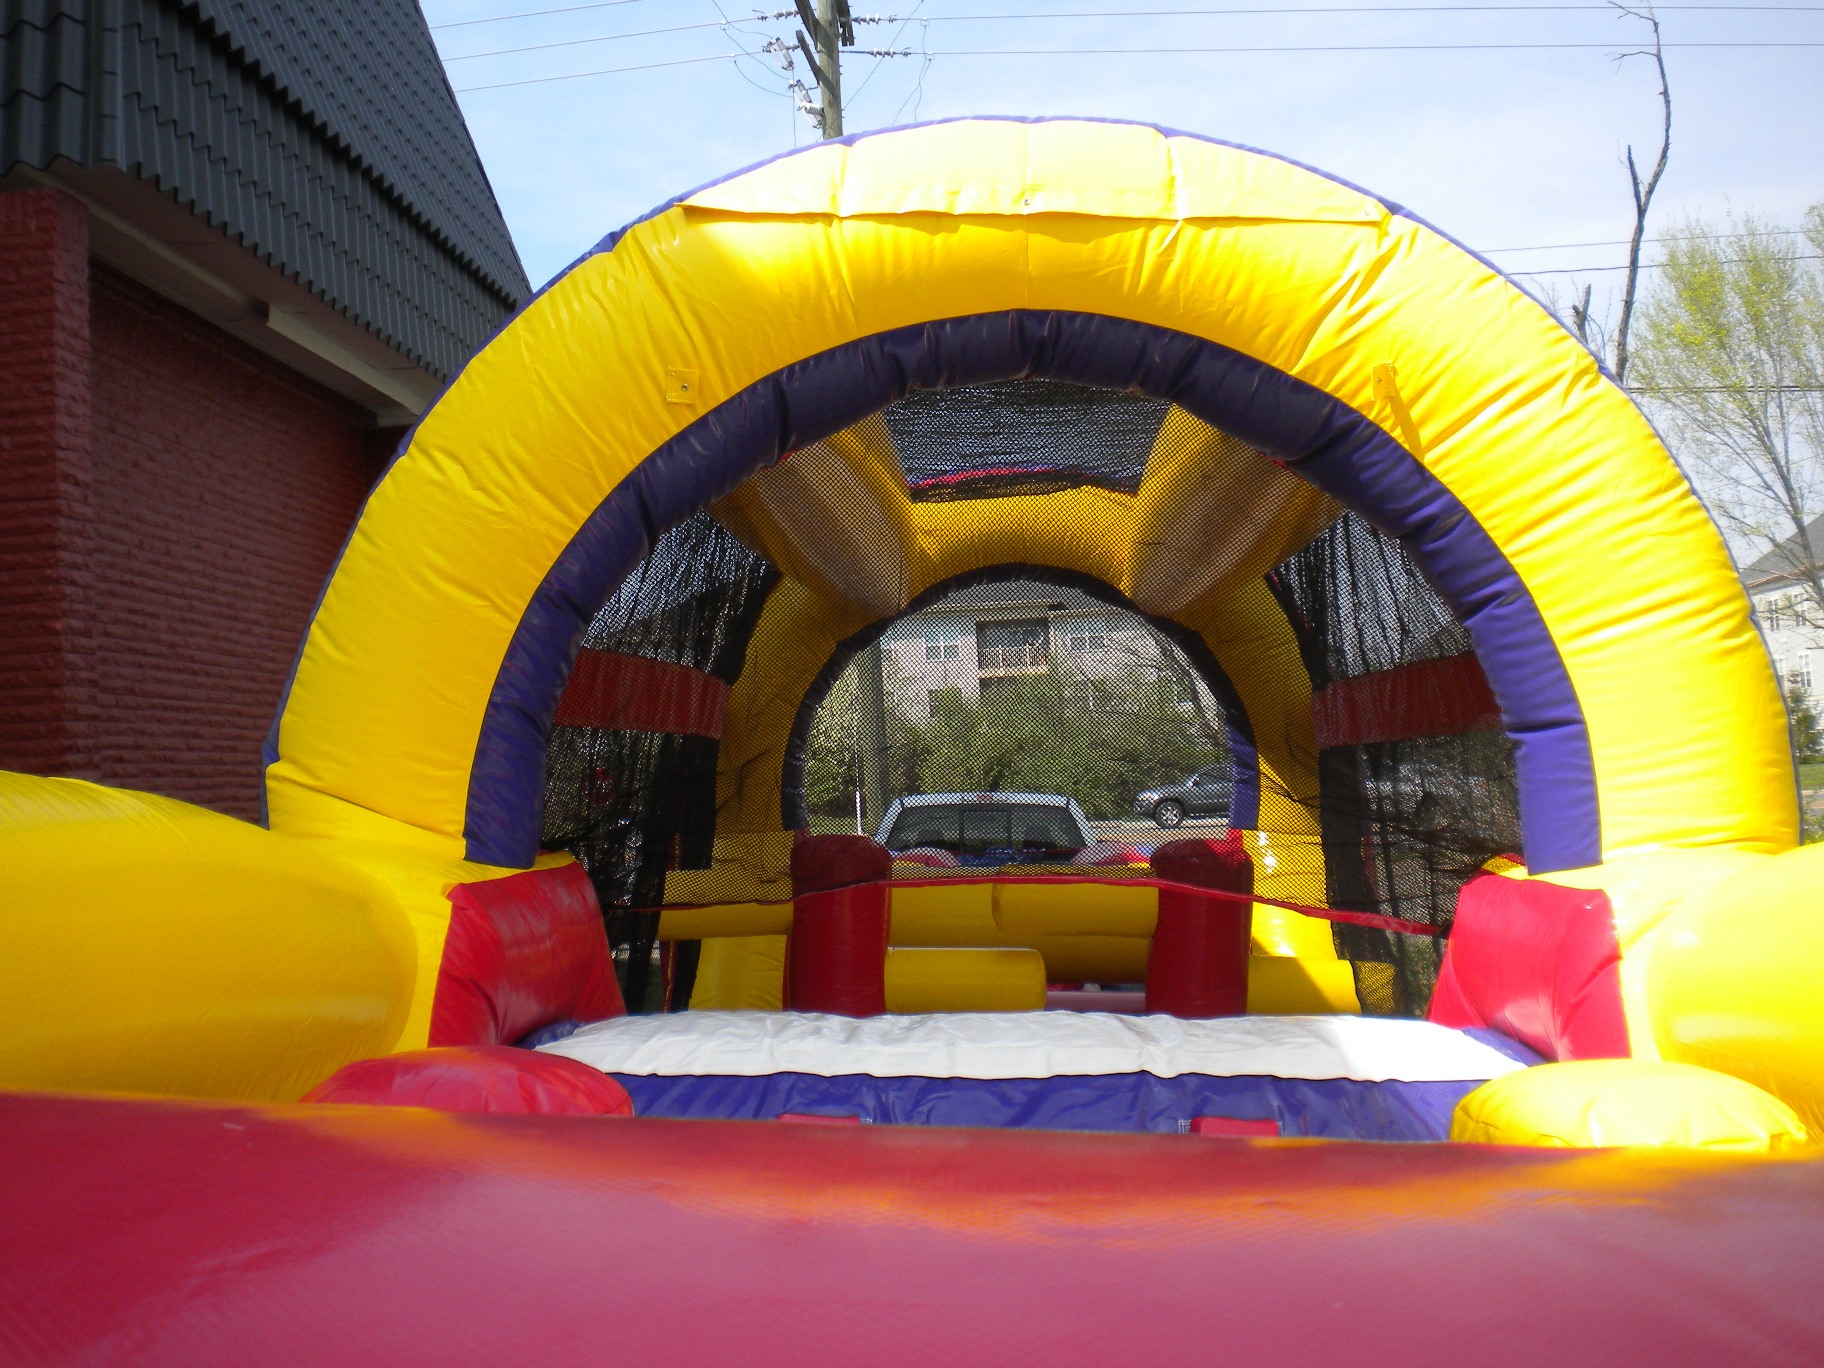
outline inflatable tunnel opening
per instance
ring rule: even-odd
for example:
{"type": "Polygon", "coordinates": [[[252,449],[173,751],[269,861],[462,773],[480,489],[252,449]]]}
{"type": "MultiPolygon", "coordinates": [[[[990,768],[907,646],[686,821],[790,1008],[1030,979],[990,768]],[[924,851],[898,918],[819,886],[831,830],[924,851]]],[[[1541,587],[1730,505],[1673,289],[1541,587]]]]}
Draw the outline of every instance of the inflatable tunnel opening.
{"type": "Polygon", "coordinates": [[[1493,858],[1521,856],[1515,753],[1467,632],[1404,547],[1255,448],[1169,401],[1128,390],[1032,377],[918,390],[771,465],[662,533],[590,621],[551,728],[546,752],[542,845],[576,854],[594,881],[629,1005],[684,1005],[699,938],[663,934],[666,905],[780,903],[790,832],[844,831],[878,837],[907,865],[1145,864],[1156,845],[1182,835],[1246,840],[1266,891],[1310,908],[1372,912],[1437,931],[1417,936],[1338,922],[1322,928],[1323,953],[1347,964],[1359,1007],[1377,1015],[1424,1015],[1460,887],[1493,858]],[[981,801],[1007,793],[1067,804],[1061,815],[981,801]]]}
{"type": "Polygon", "coordinates": [[[450,382],[373,489],[312,620],[264,754],[267,827],[80,781],[9,776],[5,895],[20,907],[18,1021],[3,1052],[11,1083],[293,1103],[349,1065],[376,1063],[353,1095],[420,1101],[452,1079],[469,1101],[687,1117],[1561,1144],[1786,1144],[1819,1098],[1817,848],[1798,850],[1794,773],[1777,679],[1726,546],[1653,429],[1579,341],[1492,266],[1384,199],[1265,153],[1139,125],[981,119],[830,140],[701,188],[605,238],[524,307],[450,382]],[[608,1075],[515,1067],[515,1049],[608,1075]],[[1212,770],[1225,801],[1194,799],[1212,770]]]}

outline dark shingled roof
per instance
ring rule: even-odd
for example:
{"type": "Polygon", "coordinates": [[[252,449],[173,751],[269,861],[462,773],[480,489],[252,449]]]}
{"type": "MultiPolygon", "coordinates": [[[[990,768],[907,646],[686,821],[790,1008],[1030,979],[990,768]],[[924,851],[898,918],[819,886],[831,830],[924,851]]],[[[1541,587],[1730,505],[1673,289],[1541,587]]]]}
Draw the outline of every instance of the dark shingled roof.
{"type": "Polygon", "coordinates": [[[20,163],[43,170],[61,158],[85,167],[117,167],[152,182],[434,375],[450,374],[529,292],[529,285],[416,0],[0,0],[0,173],[20,163]]]}
{"type": "Polygon", "coordinates": [[[1824,515],[1806,524],[1805,539],[1811,553],[1808,558],[1797,534],[1768,551],[1741,571],[1741,578],[1751,589],[1786,579],[1797,579],[1805,566],[1824,557],[1824,515]]]}

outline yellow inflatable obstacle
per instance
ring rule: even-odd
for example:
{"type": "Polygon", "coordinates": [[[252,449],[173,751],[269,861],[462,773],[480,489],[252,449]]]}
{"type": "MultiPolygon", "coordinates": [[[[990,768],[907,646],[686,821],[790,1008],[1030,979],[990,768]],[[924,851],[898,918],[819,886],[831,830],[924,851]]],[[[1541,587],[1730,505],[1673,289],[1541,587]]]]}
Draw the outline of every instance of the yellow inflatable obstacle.
{"type": "MultiPolygon", "coordinates": [[[[1174,633],[1224,699],[1237,769],[1232,815],[1262,898],[1321,910],[1393,893],[1359,884],[1366,845],[1330,827],[1327,755],[1425,731],[1320,730],[1318,696],[1336,688],[1281,571],[1299,551],[1346,522],[1408,558],[1469,643],[1511,744],[1525,867],[1471,882],[1443,974],[1452,1024],[1493,1026],[1557,1059],[1599,1053],[1700,1066],[1771,1093],[1815,1126],[1824,1103],[1824,971],[1813,853],[1798,851],[1794,777],[1777,681],[1722,539],[1640,411],[1547,311],[1491,266],[1394,204],[1273,155],[1135,124],[966,119],[827,142],[713,183],[612,234],[533,299],[457,376],[376,487],[312,620],[265,759],[270,833],[160,800],[53,781],[9,778],[0,823],[12,1018],[0,1070],[13,1087],[119,1087],[249,1098],[296,1096],[347,1059],[426,1044],[449,945],[452,891],[568,863],[541,848],[547,748],[594,616],[667,531],[700,516],[770,566],[754,611],[717,663],[601,651],[569,725],[685,738],[712,757],[713,790],[691,800],[711,837],[659,893],[613,890],[612,917],[666,901],[664,935],[703,943],[697,991],[727,1006],[768,1003],[792,828],[792,737],[840,652],[946,587],[979,575],[1069,576],[1174,633]],[[894,406],[919,393],[1028,379],[1146,398],[1164,410],[1135,482],[941,499],[909,477],[894,406]]],[[[1117,892],[1089,907],[981,907],[895,892],[900,943],[931,949],[1058,946],[1131,962],[1145,944],[1144,910],[1117,892]]],[[[1255,951],[1344,1009],[1369,985],[1325,922],[1262,904],[1255,951]]],[[[637,779],[604,765],[587,782],[608,810],[637,779]]],[[[1690,1134],[1642,1102],[1631,1141],[1690,1134]]],[[[1632,1072],[1629,1098],[1674,1086],[1671,1075],[1632,1072]]],[[[1563,1088],[1611,1086],[1588,1069],[1563,1088]]]]}

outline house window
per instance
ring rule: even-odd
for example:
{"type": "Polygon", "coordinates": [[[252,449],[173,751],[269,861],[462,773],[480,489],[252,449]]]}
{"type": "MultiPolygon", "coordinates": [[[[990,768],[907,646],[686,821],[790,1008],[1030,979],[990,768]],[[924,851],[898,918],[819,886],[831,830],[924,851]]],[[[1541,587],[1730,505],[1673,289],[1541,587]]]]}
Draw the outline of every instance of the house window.
{"type": "Polygon", "coordinates": [[[943,653],[941,644],[934,640],[926,642],[925,647],[926,659],[930,662],[935,662],[942,659],[943,653]]]}
{"type": "Polygon", "coordinates": [[[1788,684],[1797,686],[1808,692],[1812,689],[1811,653],[1807,651],[1798,655],[1792,668],[1787,675],[1788,684]]]}
{"type": "Polygon", "coordinates": [[[1049,621],[1045,619],[980,622],[977,627],[979,668],[982,673],[1035,672],[1049,667],[1049,621]]]}
{"type": "Polygon", "coordinates": [[[949,642],[944,644],[943,653],[943,658],[947,660],[955,660],[959,659],[960,653],[960,643],[956,642],[949,642]]]}

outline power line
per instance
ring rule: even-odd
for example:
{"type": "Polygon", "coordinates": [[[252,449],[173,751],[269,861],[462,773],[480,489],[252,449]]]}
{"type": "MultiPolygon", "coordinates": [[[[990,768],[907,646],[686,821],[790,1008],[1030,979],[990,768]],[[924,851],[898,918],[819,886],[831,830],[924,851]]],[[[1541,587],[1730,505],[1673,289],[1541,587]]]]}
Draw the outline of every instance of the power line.
{"type": "Polygon", "coordinates": [[[596,44],[705,29],[726,29],[744,21],[719,20],[581,39],[562,40],[512,48],[462,54],[441,58],[446,65],[461,61],[596,44]]]}
{"type": "MultiPolygon", "coordinates": [[[[1005,49],[930,51],[929,57],[1007,57],[1158,55],[1236,55],[1286,53],[1369,53],[1403,51],[1581,50],[1614,51],[1615,44],[1590,44],[1489,43],[1477,44],[1303,45],[1297,46],[1011,50],[1005,49]]],[[[756,53],[743,51],[737,54],[724,54],[525,79],[455,89],[457,94],[642,71],[711,61],[732,60],[739,56],[758,58],[756,53]]],[[[1824,48],[1824,41],[1771,42],[1666,43],[1665,48],[1824,48]]]]}
{"type": "MultiPolygon", "coordinates": [[[[740,60],[736,59],[733,64],[736,72],[751,86],[769,95],[786,95],[789,103],[790,85],[771,89],[749,76],[740,60]]],[[[730,21],[719,0],[711,0],[711,4],[722,18],[725,29],[724,35],[738,54],[745,52],[732,33],[726,32],[736,24],[749,21],[730,21]]],[[[783,76],[762,62],[762,70],[770,76],[783,76]]],[[[764,34],[756,35],[746,30],[735,28],[735,33],[742,33],[751,38],[757,36],[764,37],[764,34]]]]}
{"type": "Polygon", "coordinates": [[[433,31],[554,15],[613,8],[629,4],[639,3],[643,0],[594,0],[589,3],[536,11],[522,12],[449,22],[429,26],[433,31]]]}
{"type": "MultiPolygon", "coordinates": [[[[1280,15],[1337,14],[1589,12],[1614,16],[1618,12],[1608,5],[1574,4],[1513,5],[1419,4],[1390,6],[1307,6],[1141,10],[1056,11],[1037,14],[978,14],[929,16],[920,22],[1041,21],[1088,18],[1275,16],[1280,15]]],[[[1655,9],[1705,12],[1806,13],[1824,12],[1824,6],[1659,5],[1655,9]]],[[[900,16],[887,16],[884,22],[892,22],[900,16]]]]}
{"type": "MultiPolygon", "coordinates": [[[[1605,265],[1571,268],[1556,268],[1522,271],[1509,271],[1504,274],[1519,276],[1574,274],[1621,271],[1629,268],[1625,265],[1605,265]]],[[[1798,254],[1778,259],[1788,262],[1824,260],[1824,254],[1798,254]]],[[[1716,264],[1751,264],[1754,258],[1740,258],[1721,261],[1716,264]]],[[[1663,269],[1664,263],[1643,263],[1638,266],[1642,270],[1652,270],[1663,269]]]]}
{"type": "MultiPolygon", "coordinates": [[[[1584,12],[1614,14],[1611,6],[1600,4],[1483,5],[1437,4],[1425,5],[1347,7],[1210,8],[1137,11],[1072,11],[1031,14],[929,16],[920,22],[962,22],[984,20],[1042,21],[1063,18],[1118,18],[1143,17],[1358,13],[1439,13],[1584,12]]],[[[454,21],[429,26],[433,31],[621,7],[642,0],[594,0],[590,3],[454,21]]],[[[1805,13],[1824,12],[1824,5],[1754,5],[1690,4],[1655,6],[1662,12],[1716,12],[1805,13]]],[[[902,15],[883,16],[881,22],[897,22],[902,15]]]]}
{"type": "MultiPolygon", "coordinates": [[[[932,57],[1012,57],[1159,55],[1207,55],[1273,53],[1384,52],[1403,51],[1586,50],[1617,51],[1617,43],[1549,43],[1501,42],[1493,43],[1296,45],[1203,47],[935,50],[932,57]]],[[[1770,40],[1766,41],[1667,42],[1661,45],[1666,49],[1779,48],[1824,48],[1824,40],[1770,40]]]]}
{"type": "MultiPolygon", "coordinates": [[[[906,16],[900,23],[892,38],[887,43],[888,48],[895,47],[906,28],[918,15],[919,10],[923,9],[926,0],[920,0],[910,15],[906,16]]],[[[878,58],[868,74],[854,92],[850,99],[857,99],[885,63],[886,58],[878,58]]],[[[893,22],[890,17],[886,22],[893,22]]]]}
{"type": "Polygon", "coordinates": [[[610,69],[533,78],[467,87],[456,88],[454,93],[461,94],[535,84],[550,83],[599,76],[651,70],[686,65],[725,61],[736,63],[743,57],[758,58],[759,54],[743,50],[735,53],[725,53],[661,62],[640,64],[610,69]]]}
{"type": "MultiPolygon", "coordinates": [[[[1513,253],[1623,246],[1631,246],[1631,239],[1613,240],[1574,243],[1476,249],[1483,255],[1493,255],[1513,253]]],[[[1806,235],[1806,230],[1800,229],[1783,230],[1770,229],[1753,232],[1714,233],[1707,236],[1719,238],[1736,239],[1757,237],[1790,237],[1806,235]]],[[[1682,237],[1651,237],[1642,239],[1643,244],[1656,244],[1668,241],[1685,241],[1682,237]]]]}
{"type": "MultiPolygon", "coordinates": [[[[1605,6],[1573,5],[1415,5],[1352,7],[1298,7],[1279,9],[1219,9],[1128,11],[1073,11],[1050,14],[982,14],[939,16],[902,16],[867,17],[857,22],[900,23],[900,34],[914,18],[922,24],[953,22],[1016,21],[1093,18],[1249,16],[1423,13],[1517,13],[1537,10],[1613,13],[1605,6]]],[[[445,63],[597,44],[765,21],[724,19],[623,33],[569,39],[444,57],[445,63]]],[[[1790,7],[1753,7],[1766,12],[1824,13],[1824,6],[1790,7]]],[[[1734,10],[1749,8],[1728,6],[1691,6],[1687,9],[1734,10]]],[[[512,18],[568,12],[562,9],[501,18],[512,18]]],[[[615,0],[615,3],[632,3],[636,0],[615,0]]],[[[492,22],[477,20],[464,23],[492,22]]]]}

